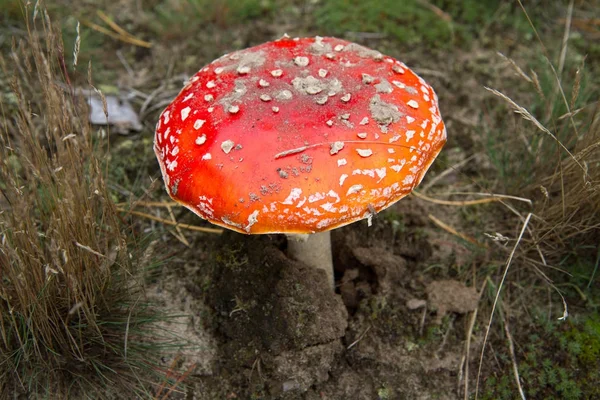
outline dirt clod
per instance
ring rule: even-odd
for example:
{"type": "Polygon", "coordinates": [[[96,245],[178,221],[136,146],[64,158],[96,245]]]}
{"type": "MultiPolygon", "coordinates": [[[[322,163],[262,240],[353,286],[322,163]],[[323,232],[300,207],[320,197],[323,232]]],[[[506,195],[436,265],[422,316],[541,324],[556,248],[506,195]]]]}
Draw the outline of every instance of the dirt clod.
{"type": "Polygon", "coordinates": [[[463,314],[475,310],[479,299],[479,295],[475,288],[471,287],[467,287],[464,283],[453,280],[440,280],[431,282],[426,289],[428,297],[428,304],[430,309],[437,311],[435,322],[439,324],[447,313],[452,312],[463,314]]]}
{"type": "Polygon", "coordinates": [[[307,391],[313,385],[327,381],[329,372],[336,355],[342,352],[343,348],[339,341],[335,341],[330,343],[308,347],[308,348],[298,351],[291,351],[285,352],[274,358],[274,383],[271,390],[274,394],[296,390],[303,392],[307,391]]]}
{"type": "Polygon", "coordinates": [[[377,249],[360,247],[353,250],[353,254],[359,262],[363,265],[371,268],[375,274],[379,285],[379,290],[383,293],[390,291],[394,285],[401,281],[406,271],[406,262],[403,258],[383,249],[377,249]]]}
{"type": "Polygon", "coordinates": [[[347,313],[340,297],[331,290],[324,272],[289,259],[266,237],[250,238],[234,234],[226,234],[224,247],[211,274],[212,283],[208,301],[216,312],[214,323],[216,331],[223,340],[220,350],[220,367],[232,374],[249,376],[251,380],[259,379],[259,383],[274,397],[282,393],[303,392],[313,385],[325,381],[335,357],[342,349],[340,338],[344,335],[347,325],[347,313]]]}

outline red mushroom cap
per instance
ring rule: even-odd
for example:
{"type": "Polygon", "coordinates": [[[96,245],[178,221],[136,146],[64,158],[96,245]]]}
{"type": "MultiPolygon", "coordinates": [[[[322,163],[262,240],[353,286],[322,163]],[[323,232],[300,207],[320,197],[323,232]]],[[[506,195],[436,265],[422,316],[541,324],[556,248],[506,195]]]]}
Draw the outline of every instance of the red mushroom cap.
{"type": "Polygon", "coordinates": [[[157,125],[154,148],[160,164],[167,190],[172,198],[212,223],[243,233],[310,233],[332,229],[367,217],[386,208],[412,191],[420,181],[446,141],[446,133],[433,89],[400,61],[359,45],[334,38],[285,38],[222,56],[198,72],[162,114],[157,125]]]}

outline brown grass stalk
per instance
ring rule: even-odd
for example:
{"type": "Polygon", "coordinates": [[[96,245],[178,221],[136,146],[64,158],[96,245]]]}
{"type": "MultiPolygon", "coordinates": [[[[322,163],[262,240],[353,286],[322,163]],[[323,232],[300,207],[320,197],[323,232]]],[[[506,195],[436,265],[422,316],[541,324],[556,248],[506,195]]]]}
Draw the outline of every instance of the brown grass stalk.
{"type": "Polygon", "coordinates": [[[124,233],[124,227],[106,185],[106,171],[98,151],[104,145],[87,121],[87,106],[72,94],[60,31],[54,27],[42,4],[37,10],[37,18],[31,18],[32,11],[26,4],[27,34],[24,40],[15,43],[8,58],[0,55],[0,74],[10,77],[10,88],[17,102],[0,105],[0,398],[19,397],[79,398],[82,393],[105,393],[109,383],[113,390],[138,395],[145,390],[136,386],[148,360],[140,356],[140,337],[154,331],[143,322],[155,317],[152,310],[137,305],[141,287],[137,281],[136,250],[124,233]]]}

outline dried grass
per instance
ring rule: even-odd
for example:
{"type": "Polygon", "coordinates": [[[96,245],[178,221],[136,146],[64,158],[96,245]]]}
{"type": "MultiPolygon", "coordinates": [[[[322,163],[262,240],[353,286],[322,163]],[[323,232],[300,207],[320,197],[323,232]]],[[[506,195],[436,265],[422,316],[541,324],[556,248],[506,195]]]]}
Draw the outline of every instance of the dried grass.
{"type": "Polygon", "coordinates": [[[517,151],[513,152],[511,160],[532,160],[527,164],[527,170],[516,171],[516,176],[527,176],[530,182],[519,187],[520,195],[534,200],[530,237],[523,239],[529,246],[523,246],[521,252],[526,258],[531,250],[539,254],[532,256],[541,259],[542,265],[557,265],[562,258],[576,247],[581,248],[586,245],[597,246],[595,237],[600,231],[600,104],[590,94],[600,90],[592,81],[588,81],[584,88],[585,58],[569,78],[563,78],[568,50],[568,41],[573,2],[571,2],[567,11],[568,17],[565,21],[565,30],[559,54],[557,68],[551,63],[549,54],[524,7],[521,5],[542,50],[546,71],[543,72],[551,83],[548,87],[543,87],[533,69],[529,75],[513,60],[500,54],[510,67],[526,82],[534,87],[539,97],[528,108],[498,89],[486,88],[532,125],[533,131],[525,126],[520,133],[528,144],[527,154],[521,154],[517,151]],[[576,104],[584,91],[591,100],[575,109],[576,104]],[[553,115],[555,110],[565,108],[567,112],[560,116],[553,115]],[[530,110],[535,108],[540,115],[535,116],[530,110]],[[568,100],[566,93],[569,88],[571,95],[568,100]]]}
{"type": "Polygon", "coordinates": [[[112,391],[142,396],[146,392],[141,382],[153,366],[146,352],[152,348],[152,322],[159,318],[143,299],[141,288],[136,279],[136,249],[124,233],[124,226],[107,190],[105,171],[102,161],[96,154],[106,143],[98,137],[87,122],[85,105],[74,96],[69,80],[60,33],[52,24],[43,6],[37,2],[34,10],[26,9],[28,34],[23,41],[13,43],[9,59],[0,56],[0,72],[10,78],[10,87],[17,101],[10,107],[0,102],[0,303],[0,399],[22,392],[29,398],[45,397],[54,398],[105,397],[112,391]]]}
{"type": "MultiPolygon", "coordinates": [[[[557,287],[567,285],[575,289],[585,301],[585,295],[575,283],[557,284],[570,278],[570,264],[562,264],[568,257],[575,256],[589,267],[589,281],[587,289],[591,287],[600,257],[599,242],[600,230],[600,103],[595,99],[600,89],[593,80],[584,81],[584,61],[576,69],[567,67],[569,36],[574,2],[569,3],[562,42],[558,53],[557,68],[550,60],[550,55],[520,0],[520,5],[542,50],[544,65],[539,76],[546,76],[547,85],[543,85],[535,71],[527,74],[518,62],[500,54],[510,67],[538,95],[528,105],[497,89],[485,88],[526,121],[515,135],[524,136],[527,146],[522,149],[514,148],[507,160],[517,166],[510,175],[511,180],[518,182],[516,186],[519,195],[532,200],[532,209],[521,211],[511,206],[509,210],[522,221],[522,228],[509,255],[504,272],[496,289],[479,361],[479,370],[475,391],[475,399],[480,395],[478,389],[483,366],[485,348],[492,326],[492,321],[503,287],[511,280],[518,286],[530,288],[541,281],[561,297],[563,312],[559,320],[564,321],[568,316],[567,300],[557,287]],[[508,278],[508,268],[518,260],[521,267],[508,278]],[[565,110],[560,117],[556,110],[565,110]],[[569,88],[571,96],[567,99],[569,88]]],[[[524,399],[528,388],[521,385],[515,346],[506,318],[503,329],[509,345],[510,360],[515,381],[515,394],[524,399]]],[[[529,297],[522,303],[528,308],[536,305],[535,294],[528,293],[529,297]]],[[[513,309],[518,316],[524,310],[513,309]]],[[[507,303],[505,309],[512,307],[507,303]]]]}

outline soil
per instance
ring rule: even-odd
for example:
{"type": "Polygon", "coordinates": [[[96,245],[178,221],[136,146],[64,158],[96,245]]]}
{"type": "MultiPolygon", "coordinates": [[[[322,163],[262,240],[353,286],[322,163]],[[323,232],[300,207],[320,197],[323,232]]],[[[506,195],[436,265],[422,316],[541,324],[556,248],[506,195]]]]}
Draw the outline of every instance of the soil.
{"type": "MultiPolygon", "coordinates": [[[[476,291],[454,281],[436,282],[424,270],[428,265],[443,262],[449,251],[429,240],[428,225],[422,206],[413,199],[404,199],[376,217],[371,228],[363,221],[332,232],[337,291],[331,291],[324,273],[287,258],[285,254],[286,242],[284,237],[275,235],[250,237],[231,232],[193,244],[180,255],[182,267],[168,271],[156,284],[170,299],[165,304],[169,310],[191,314],[185,325],[178,321],[171,327],[192,344],[184,356],[183,370],[194,364],[194,373],[187,379],[185,399],[451,399],[458,398],[459,371],[463,356],[467,312],[473,310],[478,298],[476,291]],[[403,232],[391,236],[394,217],[402,215],[403,232]]],[[[164,358],[165,366],[170,365],[172,360],[164,358]]]]}

